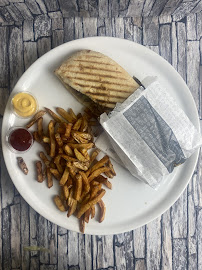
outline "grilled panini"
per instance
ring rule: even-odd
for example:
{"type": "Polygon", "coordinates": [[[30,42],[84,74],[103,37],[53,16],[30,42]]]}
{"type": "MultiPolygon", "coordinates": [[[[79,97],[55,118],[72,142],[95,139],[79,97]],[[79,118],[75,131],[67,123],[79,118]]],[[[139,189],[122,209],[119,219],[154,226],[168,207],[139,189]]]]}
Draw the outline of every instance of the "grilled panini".
{"type": "Polygon", "coordinates": [[[55,73],[61,80],[66,87],[70,86],[74,89],[87,96],[96,103],[104,107],[112,109],[114,108],[117,102],[121,103],[136,90],[139,86],[137,82],[119,65],[109,57],[97,52],[89,50],[83,50],[74,54],[61,65],[55,72],[55,73]]]}

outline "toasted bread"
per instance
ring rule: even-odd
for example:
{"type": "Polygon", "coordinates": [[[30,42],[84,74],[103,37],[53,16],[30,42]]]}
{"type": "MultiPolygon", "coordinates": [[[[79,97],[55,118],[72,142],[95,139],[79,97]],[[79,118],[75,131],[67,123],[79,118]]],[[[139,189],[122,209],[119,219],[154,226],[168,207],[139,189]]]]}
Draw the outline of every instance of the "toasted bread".
{"type": "Polygon", "coordinates": [[[55,72],[55,73],[67,87],[67,85],[71,86],[74,89],[86,95],[95,102],[105,107],[110,108],[114,108],[117,102],[122,102],[136,90],[139,86],[135,80],[119,65],[109,57],[97,52],[89,50],[83,50],[74,54],[63,63],[55,72]]]}

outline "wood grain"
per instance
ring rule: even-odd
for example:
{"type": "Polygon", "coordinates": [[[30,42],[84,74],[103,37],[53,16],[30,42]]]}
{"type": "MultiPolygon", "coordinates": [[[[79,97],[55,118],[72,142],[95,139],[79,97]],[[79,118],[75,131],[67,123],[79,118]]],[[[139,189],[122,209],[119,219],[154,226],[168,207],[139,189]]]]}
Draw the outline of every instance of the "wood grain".
{"type": "MultiPolygon", "coordinates": [[[[160,55],[172,64],[186,82],[192,94],[198,110],[202,128],[202,105],[201,101],[202,91],[202,6],[201,1],[187,1],[171,0],[167,1],[147,0],[130,1],[126,0],[99,1],[89,0],[54,1],[32,0],[0,0],[0,125],[2,121],[3,112],[11,90],[25,70],[39,57],[53,48],[65,42],[80,38],[94,36],[111,36],[123,38],[143,44],[160,55]]],[[[82,235],[62,228],[48,221],[33,210],[23,199],[14,187],[8,174],[1,152],[0,157],[1,174],[0,185],[0,209],[1,213],[0,226],[0,269],[35,269],[40,270],[93,269],[123,269],[132,270],[161,269],[165,270],[192,269],[202,269],[202,158],[202,154],[200,154],[198,163],[189,185],[174,205],[161,216],[145,226],[132,231],[117,235],[103,236],[82,235]],[[27,251],[23,248],[27,246],[41,246],[46,248],[51,252],[27,251]]]]}

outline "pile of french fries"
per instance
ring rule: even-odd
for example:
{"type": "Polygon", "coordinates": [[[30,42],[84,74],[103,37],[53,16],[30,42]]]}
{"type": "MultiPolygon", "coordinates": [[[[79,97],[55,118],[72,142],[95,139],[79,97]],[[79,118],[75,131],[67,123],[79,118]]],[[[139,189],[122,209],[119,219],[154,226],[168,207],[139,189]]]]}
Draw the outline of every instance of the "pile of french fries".
{"type": "Polygon", "coordinates": [[[40,183],[47,179],[47,184],[50,189],[53,185],[53,179],[56,179],[60,187],[60,193],[54,197],[55,204],[59,210],[63,212],[67,211],[67,218],[74,214],[78,217],[80,226],[80,231],[84,233],[86,223],[95,216],[95,207],[96,203],[100,207],[99,216],[99,222],[103,221],[105,217],[106,208],[102,199],[106,192],[103,186],[111,189],[112,185],[108,178],[113,178],[116,174],[112,164],[108,156],[105,156],[97,162],[97,157],[100,152],[100,149],[94,149],[94,136],[93,129],[98,123],[91,112],[85,108],[83,115],[80,112],[77,116],[70,108],[68,112],[61,108],[57,107],[56,110],[58,114],[47,108],[38,112],[26,126],[28,129],[37,122],[37,130],[33,132],[34,140],[38,142],[44,147],[46,154],[42,150],[39,154],[40,160],[36,161],[37,179],[40,183]],[[48,130],[45,134],[43,127],[43,117],[47,112],[52,118],[48,125],[48,130]],[[87,152],[91,150],[91,155],[87,152]]]}

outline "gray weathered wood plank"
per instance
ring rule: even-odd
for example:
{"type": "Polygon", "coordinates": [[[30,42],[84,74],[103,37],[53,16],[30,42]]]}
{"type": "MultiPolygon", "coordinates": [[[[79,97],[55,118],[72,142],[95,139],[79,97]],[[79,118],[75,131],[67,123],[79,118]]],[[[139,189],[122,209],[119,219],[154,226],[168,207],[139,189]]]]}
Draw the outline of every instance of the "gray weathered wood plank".
{"type": "Polygon", "coordinates": [[[143,226],[141,227],[140,227],[133,231],[134,243],[134,256],[136,259],[141,258],[145,258],[146,251],[145,242],[145,232],[146,228],[147,227],[143,226]]]}
{"type": "Polygon", "coordinates": [[[128,40],[132,40],[130,41],[134,40],[134,26],[132,20],[132,18],[124,18],[124,38],[128,40]]]}
{"type": "Polygon", "coordinates": [[[87,18],[83,21],[83,25],[84,37],[98,36],[97,35],[97,18],[87,18]]]}
{"type": "Polygon", "coordinates": [[[186,239],[173,239],[173,269],[182,270],[187,269],[187,246],[186,239]]]}
{"type": "Polygon", "coordinates": [[[57,246],[58,242],[57,231],[57,225],[54,224],[48,221],[48,239],[49,243],[48,245],[50,249],[50,264],[55,264],[56,266],[57,262],[58,253],[57,246]]]}
{"type": "Polygon", "coordinates": [[[68,262],[68,258],[67,253],[68,253],[67,246],[67,242],[68,242],[67,238],[67,234],[63,235],[58,235],[58,269],[64,270],[62,269],[67,269],[68,262]]]}
{"type": "Polygon", "coordinates": [[[21,260],[20,237],[21,233],[20,228],[20,205],[19,203],[11,206],[10,205],[11,221],[11,258],[12,268],[19,268],[21,265],[21,260]]]}
{"type": "MultiPolygon", "coordinates": [[[[38,245],[40,246],[48,249],[49,248],[48,243],[48,221],[43,217],[39,215],[38,226],[38,245]]],[[[49,253],[47,252],[40,252],[40,263],[50,264],[49,263],[49,253]]]]}
{"type": "Polygon", "coordinates": [[[9,97],[8,88],[0,88],[0,115],[3,116],[4,111],[9,97]]]}
{"type": "Polygon", "coordinates": [[[202,258],[200,254],[202,254],[202,209],[200,209],[199,213],[198,211],[197,226],[197,242],[198,258],[198,269],[201,269],[202,267],[202,258]]]}
{"type": "Polygon", "coordinates": [[[64,20],[64,42],[66,42],[70,41],[74,39],[74,29],[75,25],[74,20],[75,22],[74,18],[67,18],[65,19],[64,20]]]}
{"type": "Polygon", "coordinates": [[[30,262],[30,270],[39,270],[40,269],[39,260],[38,256],[36,257],[31,257],[30,262]]]}
{"type": "Polygon", "coordinates": [[[110,251],[113,250],[113,236],[109,235],[111,236],[105,236],[99,237],[99,241],[97,241],[97,268],[107,268],[111,266],[112,268],[114,265],[114,258],[111,253],[110,251]]]}
{"type": "Polygon", "coordinates": [[[106,33],[105,22],[104,18],[98,18],[97,25],[97,29],[98,27],[97,31],[97,35],[100,36],[106,36],[106,33]]]}
{"type": "Polygon", "coordinates": [[[142,13],[144,5],[144,1],[142,0],[137,0],[139,1],[133,0],[129,2],[129,7],[128,5],[126,16],[129,17],[140,17],[140,16],[142,13]]]}
{"type": "Polygon", "coordinates": [[[6,208],[2,210],[2,239],[3,243],[2,252],[2,260],[3,258],[2,265],[2,269],[6,270],[10,270],[12,267],[11,262],[11,244],[10,227],[11,227],[10,220],[10,209],[11,208],[7,207],[6,208]]]}
{"type": "Polygon", "coordinates": [[[187,30],[186,28],[187,36],[187,40],[196,40],[197,33],[196,32],[197,29],[196,24],[196,14],[189,14],[187,17],[187,25],[186,23],[187,30]]]}
{"type": "Polygon", "coordinates": [[[147,268],[150,269],[160,269],[161,248],[161,219],[160,217],[158,218],[146,225],[146,260],[147,268]]]}
{"type": "Polygon", "coordinates": [[[178,53],[177,40],[177,36],[176,23],[172,22],[171,27],[171,36],[172,52],[172,65],[177,71],[178,59],[178,53]]]}
{"type": "Polygon", "coordinates": [[[14,4],[10,4],[10,5],[6,7],[9,13],[12,17],[14,21],[18,22],[23,20],[24,19],[20,12],[16,7],[14,4]]]}
{"type": "Polygon", "coordinates": [[[62,10],[63,17],[68,18],[66,17],[71,17],[78,16],[78,8],[77,1],[75,0],[64,1],[62,0],[58,0],[60,8],[61,12],[62,10]]]}
{"type": "Polygon", "coordinates": [[[24,42],[24,62],[25,70],[29,68],[30,65],[34,63],[34,61],[36,61],[38,57],[37,54],[37,46],[36,42],[24,42]]]}
{"type": "Polygon", "coordinates": [[[51,19],[52,23],[51,27],[52,29],[53,30],[61,30],[59,29],[63,30],[63,19],[62,14],[59,10],[58,12],[49,12],[48,15],[51,19]]]}
{"type": "Polygon", "coordinates": [[[197,248],[196,229],[196,224],[197,214],[196,209],[197,205],[195,205],[195,201],[197,201],[193,198],[196,196],[195,187],[196,189],[195,184],[197,176],[197,174],[194,174],[192,178],[192,180],[189,184],[188,193],[188,260],[189,264],[188,265],[188,269],[197,269],[197,248]]]}
{"type": "Polygon", "coordinates": [[[147,17],[143,18],[143,45],[158,45],[159,39],[158,34],[159,30],[158,17],[147,17]]]}
{"type": "Polygon", "coordinates": [[[37,47],[38,57],[40,57],[44,54],[50,50],[51,50],[51,38],[49,37],[42,37],[44,38],[40,38],[37,42],[37,47]]]}
{"type": "Polygon", "coordinates": [[[8,27],[0,27],[0,52],[1,50],[0,59],[0,67],[5,67],[0,69],[0,87],[4,87],[8,86],[8,57],[7,53],[8,45],[8,27]]]}
{"type": "Polygon", "coordinates": [[[23,41],[34,41],[34,33],[33,24],[33,20],[24,20],[23,25],[23,41]]]}
{"type": "Polygon", "coordinates": [[[15,3],[16,8],[20,11],[21,14],[24,19],[33,19],[33,17],[30,11],[25,3],[15,3]]]}
{"type": "Polygon", "coordinates": [[[137,261],[136,259],[135,266],[135,270],[146,270],[147,268],[146,267],[146,263],[144,259],[138,259],[137,261]]]}
{"type": "Polygon", "coordinates": [[[35,39],[36,41],[39,38],[49,36],[51,35],[51,19],[46,15],[40,15],[36,17],[34,21],[34,25],[35,39]]]}
{"type": "Polygon", "coordinates": [[[178,63],[177,70],[184,80],[186,83],[186,31],[185,24],[181,22],[178,22],[177,25],[177,33],[178,51],[178,63]]]}
{"type": "Polygon", "coordinates": [[[11,91],[17,82],[19,78],[20,78],[24,71],[23,56],[23,51],[22,32],[22,28],[14,27],[11,30],[9,44],[9,57],[10,77],[10,85],[11,91]]]}
{"type": "Polygon", "coordinates": [[[159,45],[160,55],[166,60],[167,60],[170,64],[172,59],[171,54],[171,26],[169,25],[161,25],[159,31],[159,45]]]}
{"type": "Polygon", "coordinates": [[[162,216],[162,224],[161,228],[162,240],[162,250],[161,261],[162,259],[161,265],[161,269],[163,270],[167,270],[172,269],[172,244],[171,225],[171,221],[170,210],[167,210],[162,216]]]}
{"type": "Polygon", "coordinates": [[[75,20],[75,39],[78,39],[83,38],[83,22],[82,18],[78,17],[76,17],[75,20]]]}
{"type": "Polygon", "coordinates": [[[184,17],[190,13],[190,12],[196,5],[200,0],[195,1],[187,2],[186,2],[179,5],[175,11],[173,12],[172,16],[174,21],[179,21],[184,18],[184,17]]]}
{"type": "Polygon", "coordinates": [[[47,9],[49,12],[52,11],[57,11],[59,8],[58,1],[52,0],[44,0],[45,6],[46,4],[47,9]]]}
{"type": "Polygon", "coordinates": [[[144,17],[148,17],[154,4],[156,0],[145,0],[143,11],[143,15],[144,17]]]}
{"type": "Polygon", "coordinates": [[[21,234],[24,233],[21,236],[21,251],[22,257],[21,264],[22,270],[24,270],[29,269],[30,257],[30,253],[25,251],[24,252],[24,247],[27,246],[29,246],[30,241],[29,236],[30,230],[29,232],[30,227],[29,220],[29,207],[22,197],[21,198],[21,207],[20,211],[21,211],[20,215],[21,221],[20,228],[21,234]]]}
{"type": "Polygon", "coordinates": [[[64,43],[64,30],[54,30],[52,34],[52,48],[54,48],[64,43]]]}
{"type": "Polygon", "coordinates": [[[109,7],[108,8],[109,3],[108,2],[110,1],[106,0],[100,0],[99,3],[98,16],[102,18],[104,17],[108,17],[109,7]]]}
{"type": "Polygon", "coordinates": [[[85,248],[84,246],[85,251],[84,249],[85,255],[85,263],[86,269],[91,269],[92,267],[93,262],[91,261],[93,261],[92,256],[92,250],[93,248],[91,238],[92,238],[91,235],[86,235],[84,236],[85,242],[85,248]]]}
{"type": "Polygon", "coordinates": [[[41,14],[41,11],[38,5],[35,1],[29,0],[25,0],[25,4],[26,4],[28,8],[31,12],[33,15],[37,15],[41,14]]]}
{"type": "Polygon", "coordinates": [[[125,247],[124,249],[124,234],[120,234],[113,236],[115,237],[115,241],[114,246],[115,244],[114,250],[115,260],[115,264],[117,268],[117,270],[123,270],[127,269],[126,266],[125,247]]]}
{"type": "Polygon", "coordinates": [[[200,58],[199,45],[199,41],[188,41],[187,44],[187,84],[193,96],[194,100],[196,104],[197,109],[199,110],[199,72],[200,58]]]}
{"type": "Polygon", "coordinates": [[[72,231],[68,231],[68,246],[67,244],[68,252],[68,263],[70,266],[74,266],[78,265],[79,261],[78,248],[78,233],[72,231]]]}
{"type": "Polygon", "coordinates": [[[197,19],[196,20],[196,36],[197,40],[200,40],[202,36],[202,10],[201,12],[196,14],[197,19]]]}
{"type": "MultiPolygon", "coordinates": [[[[38,246],[38,215],[30,206],[29,208],[29,217],[30,229],[30,233],[29,235],[30,239],[29,244],[30,242],[30,246],[38,246]]],[[[35,256],[39,253],[36,251],[31,251],[30,254],[30,256],[35,256]]],[[[39,264],[39,260],[38,258],[38,262],[39,264]]]]}
{"type": "Polygon", "coordinates": [[[123,18],[115,18],[115,36],[118,38],[124,38],[124,29],[123,18]]]}

